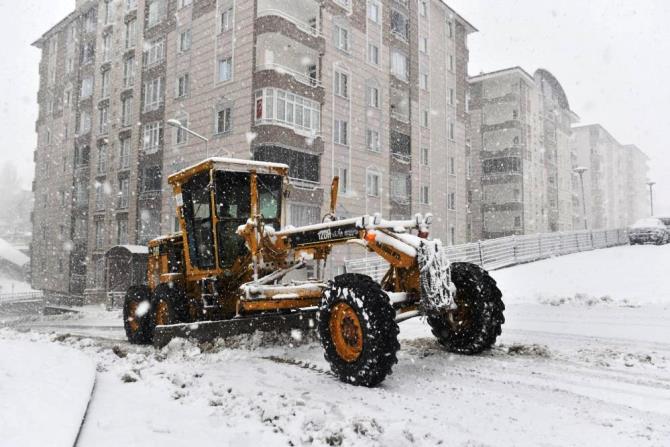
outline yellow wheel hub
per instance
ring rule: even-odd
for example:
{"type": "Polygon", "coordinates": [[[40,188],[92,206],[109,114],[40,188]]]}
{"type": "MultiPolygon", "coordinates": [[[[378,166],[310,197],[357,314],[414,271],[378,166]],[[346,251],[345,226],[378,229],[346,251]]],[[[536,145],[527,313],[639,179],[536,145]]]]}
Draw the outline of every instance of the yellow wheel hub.
{"type": "Polygon", "coordinates": [[[156,309],[156,325],[166,325],[170,324],[169,311],[168,303],[163,300],[159,300],[156,309]]]}
{"type": "Polygon", "coordinates": [[[359,318],[354,309],[346,303],[340,302],[333,307],[331,311],[331,316],[329,325],[331,337],[338,355],[347,362],[353,362],[359,358],[363,348],[363,333],[359,318]]]}

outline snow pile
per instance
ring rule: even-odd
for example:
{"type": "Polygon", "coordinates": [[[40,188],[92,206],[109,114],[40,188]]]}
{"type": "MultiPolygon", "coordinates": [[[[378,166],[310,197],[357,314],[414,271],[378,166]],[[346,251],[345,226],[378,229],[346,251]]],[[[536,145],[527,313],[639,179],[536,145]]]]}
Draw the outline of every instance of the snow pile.
{"type": "Polygon", "coordinates": [[[75,443],[88,403],[93,387],[95,375],[95,365],[83,354],[75,350],[45,342],[34,342],[23,340],[11,340],[1,337],[0,345],[0,444],[10,446],[71,446],[75,443]]]}
{"type": "Polygon", "coordinates": [[[644,245],[646,246],[624,246],[597,250],[569,255],[508,268],[491,272],[502,292],[506,304],[536,302],[553,305],[574,304],[590,306],[597,305],[618,305],[629,306],[653,304],[663,304],[670,305],[670,245],[658,246],[644,245]]]}

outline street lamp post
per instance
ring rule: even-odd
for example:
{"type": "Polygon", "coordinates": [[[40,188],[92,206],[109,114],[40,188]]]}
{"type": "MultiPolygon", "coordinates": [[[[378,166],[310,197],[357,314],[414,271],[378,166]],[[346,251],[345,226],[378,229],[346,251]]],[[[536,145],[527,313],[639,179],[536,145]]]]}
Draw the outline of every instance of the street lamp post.
{"type": "Polygon", "coordinates": [[[209,158],[208,143],[209,139],[186,127],[177,119],[169,119],[166,123],[170,126],[186,132],[191,135],[205,142],[206,154],[206,158],[209,158]]]}
{"type": "Polygon", "coordinates": [[[650,181],[646,183],[649,187],[650,199],[650,215],[652,216],[654,215],[653,206],[653,187],[655,184],[655,182],[651,181],[650,181]]]}
{"type": "Polygon", "coordinates": [[[579,175],[580,179],[581,186],[582,204],[583,211],[584,229],[588,231],[588,220],[586,212],[584,183],[583,174],[589,169],[585,167],[576,167],[573,171],[579,175]]]}

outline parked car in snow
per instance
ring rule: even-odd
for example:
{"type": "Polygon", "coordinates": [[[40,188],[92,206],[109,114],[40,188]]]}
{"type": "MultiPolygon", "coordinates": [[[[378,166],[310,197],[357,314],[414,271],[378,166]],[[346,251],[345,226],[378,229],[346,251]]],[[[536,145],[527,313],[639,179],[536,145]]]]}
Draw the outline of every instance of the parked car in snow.
{"type": "Polygon", "coordinates": [[[657,216],[658,219],[661,220],[668,230],[670,231],[670,217],[661,216],[657,216]]]}
{"type": "Polygon", "coordinates": [[[658,245],[667,244],[670,240],[670,231],[660,219],[656,218],[646,218],[636,221],[629,229],[629,240],[631,245],[649,243],[654,243],[658,245]]]}

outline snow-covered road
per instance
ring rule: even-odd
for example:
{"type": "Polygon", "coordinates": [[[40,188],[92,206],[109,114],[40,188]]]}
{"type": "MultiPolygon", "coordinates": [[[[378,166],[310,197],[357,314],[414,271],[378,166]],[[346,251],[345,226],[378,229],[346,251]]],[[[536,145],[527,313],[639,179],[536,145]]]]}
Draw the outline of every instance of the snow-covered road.
{"type": "Polygon", "coordinates": [[[32,323],[43,335],[25,334],[9,329],[0,330],[2,341],[40,339],[34,343],[53,344],[55,336],[47,331],[79,333],[78,337],[60,337],[56,343],[76,347],[99,363],[95,395],[79,442],[79,446],[172,445],[421,445],[669,445],[670,436],[670,276],[665,273],[670,258],[670,246],[634,246],[582,253],[493,272],[505,296],[507,322],[496,347],[484,356],[470,357],[447,354],[437,345],[423,321],[413,320],[401,324],[401,352],[393,374],[376,390],[346,385],[331,377],[318,343],[291,339],[269,341],[256,335],[210,346],[197,346],[178,340],[160,352],[115,341],[123,332],[113,329],[114,318],[102,311],[80,319],[61,317],[32,323]],[[90,332],[95,338],[81,338],[90,332]]]}

